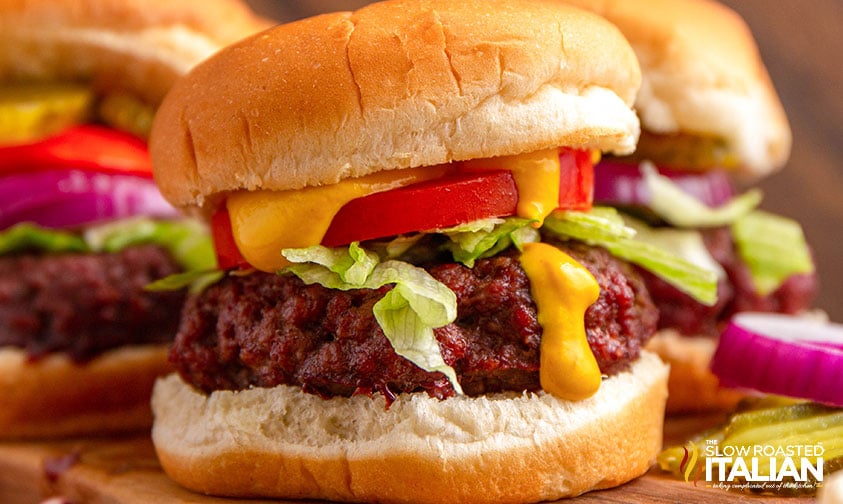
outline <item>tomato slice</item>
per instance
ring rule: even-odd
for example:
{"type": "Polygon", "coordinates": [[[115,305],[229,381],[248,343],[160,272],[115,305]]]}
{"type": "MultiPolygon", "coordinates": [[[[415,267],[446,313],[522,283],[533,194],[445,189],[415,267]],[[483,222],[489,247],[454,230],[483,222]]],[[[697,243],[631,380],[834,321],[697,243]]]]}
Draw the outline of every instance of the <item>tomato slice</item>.
{"type": "Polygon", "coordinates": [[[321,243],[330,247],[348,244],[353,241],[360,241],[418,231],[440,228],[489,217],[512,215],[516,208],[518,195],[513,176],[507,171],[491,171],[487,172],[461,173],[355,199],[345,205],[335,216],[321,243]]]}
{"type": "Polygon", "coordinates": [[[243,267],[248,269],[250,266],[240,252],[233,237],[229,213],[224,206],[212,215],[211,222],[211,232],[217,259],[217,264],[219,268],[225,270],[243,267]]]}
{"type": "Polygon", "coordinates": [[[90,125],[83,125],[71,128],[51,137],[34,143],[0,146],[0,173],[11,173],[50,169],[75,169],[105,173],[128,174],[152,178],[152,166],[146,143],[139,138],[127,133],[103,127],[90,125]]]}
{"type": "Polygon", "coordinates": [[[592,207],[594,197],[594,170],[592,152],[585,150],[574,150],[570,149],[560,151],[560,182],[559,209],[583,211],[588,210],[592,207]]]}
{"type": "MultiPolygon", "coordinates": [[[[519,196],[512,175],[505,171],[483,171],[459,172],[453,175],[356,199],[348,203],[338,212],[321,243],[327,246],[345,245],[353,241],[361,241],[412,232],[448,227],[483,218],[515,215],[519,196]]],[[[567,210],[586,210],[592,207],[594,175],[591,152],[563,148],[560,152],[560,179],[559,208],[567,210]]]]}

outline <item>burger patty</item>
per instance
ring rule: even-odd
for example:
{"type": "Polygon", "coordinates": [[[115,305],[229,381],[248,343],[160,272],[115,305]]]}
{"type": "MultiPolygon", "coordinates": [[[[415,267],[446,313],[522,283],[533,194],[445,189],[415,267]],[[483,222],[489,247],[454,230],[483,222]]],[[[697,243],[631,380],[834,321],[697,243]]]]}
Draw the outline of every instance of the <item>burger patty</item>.
{"type": "Polygon", "coordinates": [[[179,268],[164,249],[151,244],[129,248],[114,254],[72,254],[16,255],[0,257],[0,345],[24,348],[33,359],[55,352],[63,352],[79,363],[86,361],[109,349],[129,344],[161,343],[170,342],[178,327],[180,311],[185,295],[177,292],[155,293],[145,291],[144,286],[154,280],[179,272],[179,268]]]}
{"type": "Polygon", "coordinates": [[[759,295],[755,290],[750,269],[738,255],[729,228],[703,230],[702,235],[706,246],[712,256],[723,268],[727,275],[718,283],[718,302],[713,306],[705,306],[652,274],[643,270],[640,271],[650,293],[660,312],[659,329],[673,328],[685,335],[696,335],[715,336],[719,334],[725,321],[737,312],[754,311],[796,314],[810,307],[818,291],[818,281],[816,273],[792,275],[775,291],[765,296],[759,295]]]}
{"type": "MultiPolygon", "coordinates": [[[[338,291],[304,283],[294,276],[256,273],[244,276],[230,276],[188,300],[170,357],[186,381],[207,392],[223,389],[238,390],[254,386],[269,387],[287,383],[326,397],[381,393],[389,399],[401,392],[426,391],[431,397],[446,398],[455,392],[443,374],[426,372],[395,353],[374,318],[371,307],[390,289],[338,291]]],[[[424,267],[457,295],[458,310],[457,321],[434,331],[445,361],[455,369],[466,395],[507,390],[539,390],[539,347],[542,330],[537,321],[528,279],[514,254],[478,260],[472,269],[456,263],[441,263],[424,267]]],[[[563,245],[565,249],[593,273],[601,287],[600,299],[586,311],[587,337],[602,372],[610,375],[623,370],[639,355],[641,345],[655,330],[658,315],[640,279],[632,269],[602,250],[578,245],[563,245]]]]}

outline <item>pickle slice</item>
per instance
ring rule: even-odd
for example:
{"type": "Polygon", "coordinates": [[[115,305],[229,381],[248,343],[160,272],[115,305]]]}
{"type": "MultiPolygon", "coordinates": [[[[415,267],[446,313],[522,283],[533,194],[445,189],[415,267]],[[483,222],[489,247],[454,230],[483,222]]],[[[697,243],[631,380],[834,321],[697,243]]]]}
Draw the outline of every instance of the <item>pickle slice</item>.
{"type": "Polygon", "coordinates": [[[729,169],[739,166],[739,159],[728,147],[723,139],[711,136],[690,134],[672,134],[662,135],[649,132],[645,130],[641,134],[636,150],[629,158],[639,161],[650,160],[661,166],[704,171],[714,167],[729,169]]]}
{"type": "Polygon", "coordinates": [[[818,415],[790,421],[781,421],[768,424],[760,424],[737,435],[727,435],[723,441],[723,445],[745,446],[759,444],[777,444],[787,439],[801,439],[808,442],[822,435],[824,431],[836,427],[843,427],[843,410],[833,414],[818,415]]]}
{"type": "Polygon", "coordinates": [[[26,143],[36,140],[88,119],[94,94],[87,86],[71,84],[21,84],[0,86],[0,144],[26,143]]]}
{"type": "Polygon", "coordinates": [[[116,93],[104,96],[101,100],[98,107],[98,113],[100,120],[113,127],[133,134],[142,138],[148,138],[155,111],[153,107],[127,94],[116,93]]]}
{"type": "Polygon", "coordinates": [[[821,482],[807,469],[816,468],[826,475],[841,468],[843,464],[843,409],[812,403],[771,396],[761,400],[743,403],[726,423],[695,436],[683,445],[666,447],[659,455],[657,460],[661,469],[687,481],[693,477],[698,477],[699,467],[706,467],[707,458],[716,454],[718,463],[725,461],[729,468],[739,459],[744,464],[754,463],[752,477],[743,480],[743,471],[732,479],[731,472],[727,482],[731,485],[745,484],[751,493],[774,493],[780,495],[813,495],[821,482]],[[807,481],[794,478],[789,471],[785,476],[781,468],[786,459],[807,481]],[[820,456],[825,464],[819,464],[820,456]],[[770,473],[776,471],[775,479],[770,473]]]}

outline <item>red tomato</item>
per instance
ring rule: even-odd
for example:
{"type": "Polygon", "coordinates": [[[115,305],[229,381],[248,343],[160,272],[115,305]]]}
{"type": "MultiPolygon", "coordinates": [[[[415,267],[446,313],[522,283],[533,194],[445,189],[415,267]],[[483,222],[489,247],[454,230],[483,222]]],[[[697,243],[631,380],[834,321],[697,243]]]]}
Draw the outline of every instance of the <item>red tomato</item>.
{"type": "Polygon", "coordinates": [[[518,193],[512,175],[505,171],[461,173],[355,199],[343,206],[333,220],[323,239],[321,244],[331,247],[370,239],[451,226],[484,218],[514,214],[518,199],[518,193]]]}
{"type": "Polygon", "coordinates": [[[217,263],[219,268],[225,270],[242,267],[248,268],[250,266],[240,252],[233,237],[229,213],[225,207],[223,207],[214,214],[211,219],[211,225],[212,237],[217,258],[217,263]]]}
{"type": "Polygon", "coordinates": [[[76,169],[106,173],[118,173],[152,177],[152,168],[146,142],[130,134],[107,128],[89,125],[74,127],[41,141],[27,144],[0,146],[0,173],[10,173],[49,169],[76,169]]]}
{"type": "Polygon", "coordinates": [[[588,210],[592,207],[594,194],[594,171],[591,152],[582,150],[563,150],[560,154],[560,185],[559,208],[566,210],[574,210],[583,211],[588,210]]]}
{"type": "MultiPolygon", "coordinates": [[[[328,246],[344,245],[354,241],[361,241],[411,232],[447,227],[483,218],[515,215],[518,195],[511,173],[503,171],[461,172],[434,180],[359,198],[348,203],[337,213],[321,244],[328,246]]],[[[593,201],[593,167],[590,151],[566,150],[560,151],[560,185],[559,208],[569,210],[585,210],[590,209],[593,201]]]]}

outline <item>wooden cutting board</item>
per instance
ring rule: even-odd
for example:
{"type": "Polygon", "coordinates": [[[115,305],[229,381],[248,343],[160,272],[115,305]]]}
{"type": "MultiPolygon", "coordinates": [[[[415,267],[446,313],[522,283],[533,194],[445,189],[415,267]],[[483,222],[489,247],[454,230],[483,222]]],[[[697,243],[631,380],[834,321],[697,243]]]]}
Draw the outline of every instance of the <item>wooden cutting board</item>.
{"type": "MultiPolygon", "coordinates": [[[[199,504],[226,503],[260,504],[271,501],[214,498],[196,494],[181,488],[166,477],[157,461],[153,446],[148,436],[75,440],[51,442],[0,443],[0,504],[36,504],[49,497],[60,496],[75,504],[195,503],[199,504]]],[[[705,487],[705,483],[693,484],[673,479],[654,468],[645,476],[616,489],[590,493],[568,501],[575,504],[604,502],[625,503],[719,503],[761,502],[809,504],[813,499],[793,499],[761,497],[705,487]]],[[[689,435],[717,422],[717,417],[670,418],[665,425],[665,440],[669,443],[683,440],[689,435]]]]}

